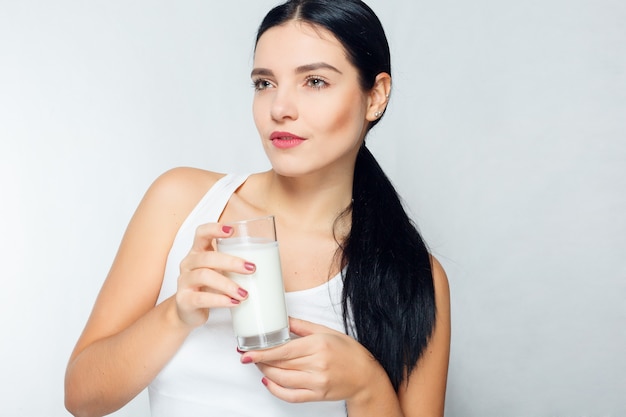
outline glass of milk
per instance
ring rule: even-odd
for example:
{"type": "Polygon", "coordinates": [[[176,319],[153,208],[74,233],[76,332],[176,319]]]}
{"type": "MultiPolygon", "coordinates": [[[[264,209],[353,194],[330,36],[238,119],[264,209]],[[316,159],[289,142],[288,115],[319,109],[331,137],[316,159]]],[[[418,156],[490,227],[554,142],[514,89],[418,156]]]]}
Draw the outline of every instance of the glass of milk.
{"type": "Polygon", "coordinates": [[[237,306],[231,309],[234,330],[239,349],[243,351],[264,349],[282,344],[289,340],[289,328],[285,300],[285,295],[275,228],[274,215],[260,218],[231,223],[227,224],[233,227],[233,233],[229,238],[217,238],[217,250],[242,258],[255,264],[257,269],[251,274],[239,274],[230,272],[224,273],[248,292],[248,297],[237,306]]]}

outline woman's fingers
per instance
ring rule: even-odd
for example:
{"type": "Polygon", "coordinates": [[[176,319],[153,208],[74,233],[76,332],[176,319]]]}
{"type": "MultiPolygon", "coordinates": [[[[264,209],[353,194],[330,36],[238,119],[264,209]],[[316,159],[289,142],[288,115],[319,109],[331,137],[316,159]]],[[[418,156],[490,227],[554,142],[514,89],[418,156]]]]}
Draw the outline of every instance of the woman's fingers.
{"type": "Polygon", "coordinates": [[[328,327],[297,318],[289,317],[290,332],[300,337],[292,340],[287,343],[280,346],[269,349],[255,351],[251,351],[243,353],[241,359],[242,363],[267,363],[277,367],[282,367],[289,369],[299,366],[311,356],[320,353],[320,350],[328,349],[326,345],[330,339],[326,337],[318,337],[310,338],[306,336],[323,335],[331,335],[343,337],[344,334],[328,327]]]}
{"type": "Polygon", "coordinates": [[[241,274],[251,274],[254,270],[254,265],[247,263],[243,260],[230,255],[206,252],[193,256],[186,266],[181,266],[181,274],[179,277],[179,291],[189,290],[194,291],[207,291],[225,295],[233,299],[241,301],[247,297],[247,292],[234,281],[223,275],[221,271],[226,271],[241,274]]]}
{"type": "Polygon", "coordinates": [[[317,333],[333,333],[342,334],[328,327],[308,321],[291,317],[289,319],[290,332],[291,332],[301,337],[308,336],[317,333]]]}
{"type": "Polygon", "coordinates": [[[294,403],[298,403],[314,401],[318,400],[315,392],[306,388],[291,388],[273,381],[273,380],[268,377],[263,377],[261,382],[264,384],[271,394],[287,402],[294,403]]]}
{"type": "Polygon", "coordinates": [[[235,282],[214,270],[206,268],[200,268],[183,274],[179,278],[179,291],[203,292],[219,294],[241,301],[247,297],[247,292],[235,282]]]}
{"type": "Polygon", "coordinates": [[[207,223],[197,227],[191,251],[204,251],[212,249],[213,240],[216,238],[222,238],[230,236],[232,233],[232,227],[223,225],[219,223],[207,223]]]}
{"type": "Polygon", "coordinates": [[[249,274],[255,271],[255,266],[244,259],[231,255],[222,253],[212,250],[205,251],[192,251],[182,260],[180,266],[181,272],[188,271],[192,271],[198,269],[209,269],[221,271],[233,272],[241,274],[249,274]]]}
{"type": "Polygon", "coordinates": [[[181,309],[192,311],[198,309],[202,309],[224,307],[232,307],[237,305],[246,297],[239,296],[235,298],[223,293],[205,290],[199,290],[197,291],[179,291],[176,296],[177,303],[181,306],[181,309]]]}
{"type": "Polygon", "coordinates": [[[257,366],[264,376],[262,381],[267,388],[272,394],[285,401],[292,402],[335,400],[333,387],[332,374],[325,372],[321,369],[312,369],[306,365],[306,362],[295,359],[291,361],[282,362],[279,364],[258,363],[257,366]]]}
{"type": "Polygon", "coordinates": [[[176,301],[179,316],[182,321],[188,324],[198,326],[207,320],[209,309],[217,307],[232,307],[238,304],[248,296],[247,291],[223,274],[225,273],[249,274],[255,272],[255,266],[244,259],[215,251],[212,243],[215,238],[228,237],[232,232],[231,228],[215,223],[210,223],[198,226],[191,250],[180,263],[180,271],[176,301]]]}

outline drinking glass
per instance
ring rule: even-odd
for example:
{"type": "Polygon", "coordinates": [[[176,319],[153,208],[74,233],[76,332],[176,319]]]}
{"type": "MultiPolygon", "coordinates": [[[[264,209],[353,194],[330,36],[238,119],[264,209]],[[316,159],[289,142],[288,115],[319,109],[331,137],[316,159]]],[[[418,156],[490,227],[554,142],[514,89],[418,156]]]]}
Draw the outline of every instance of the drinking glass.
{"type": "Polygon", "coordinates": [[[257,265],[253,274],[241,274],[230,272],[224,274],[248,292],[248,297],[235,307],[231,308],[233,327],[236,336],[239,349],[243,351],[264,349],[286,343],[289,339],[289,330],[284,288],[276,234],[274,215],[265,217],[228,223],[234,229],[231,236],[217,239],[217,250],[242,258],[257,265]]]}

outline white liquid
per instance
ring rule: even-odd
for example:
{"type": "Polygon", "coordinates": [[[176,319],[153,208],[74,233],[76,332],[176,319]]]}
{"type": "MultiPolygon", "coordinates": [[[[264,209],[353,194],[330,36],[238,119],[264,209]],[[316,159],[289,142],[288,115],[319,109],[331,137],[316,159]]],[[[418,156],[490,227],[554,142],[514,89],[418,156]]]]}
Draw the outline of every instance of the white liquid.
{"type": "Polygon", "coordinates": [[[248,298],[236,307],[231,309],[234,329],[236,336],[243,337],[255,336],[272,332],[287,328],[288,324],[284,293],[284,288],[277,242],[254,243],[233,238],[218,244],[220,252],[227,253],[242,258],[255,264],[257,269],[253,274],[247,275],[232,273],[225,274],[248,292],[248,298]]]}

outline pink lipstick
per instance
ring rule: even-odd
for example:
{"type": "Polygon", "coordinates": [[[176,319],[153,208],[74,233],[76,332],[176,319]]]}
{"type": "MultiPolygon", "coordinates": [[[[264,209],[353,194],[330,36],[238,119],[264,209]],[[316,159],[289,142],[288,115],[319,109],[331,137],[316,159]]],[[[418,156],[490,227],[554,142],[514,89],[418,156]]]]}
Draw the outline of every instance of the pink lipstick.
{"type": "Polygon", "coordinates": [[[270,139],[274,146],[280,149],[287,149],[295,147],[301,144],[305,139],[293,134],[286,132],[280,132],[276,131],[271,134],[270,139]]]}

